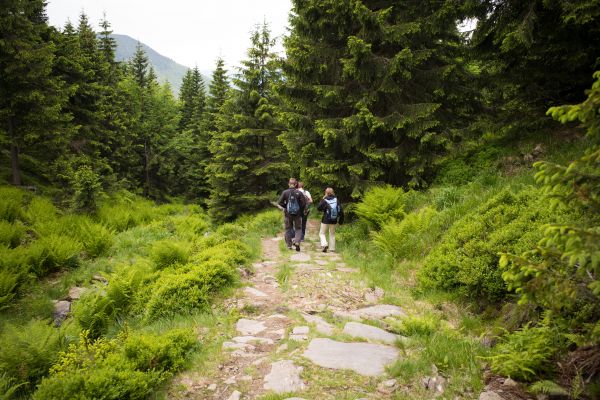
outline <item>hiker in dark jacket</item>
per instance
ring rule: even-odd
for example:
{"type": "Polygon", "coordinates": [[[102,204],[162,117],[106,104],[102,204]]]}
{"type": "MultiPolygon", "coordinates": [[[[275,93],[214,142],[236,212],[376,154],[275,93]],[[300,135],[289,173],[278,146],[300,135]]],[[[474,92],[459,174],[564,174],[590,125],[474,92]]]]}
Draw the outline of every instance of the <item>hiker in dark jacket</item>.
{"type": "Polygon", "coordinates": [[[344,217],[341,205],[338,201],[332,188],[326,188],[324,196],[317,208],[318,210],[323,212],[319,234],[321,247],[323,252],[327,252],[328,250],[335,251],[335,228],[337,223],[342,224],[344,217]],[[327,241],[326,234],[329,230],[329,242],[327,241]]]}
{"type": "Polygon", "coordinates": [[[284,209],[285,237],[285,241],[289,250],[294,246],[296,251],[300,251],[300,246],[302,231],[302,217],[306,204],[306,200],[304,196],[297,188],[297,180],[291,177],[288,183],[289,188],[284,191],[279,198],[278,205],[284,209]]]}

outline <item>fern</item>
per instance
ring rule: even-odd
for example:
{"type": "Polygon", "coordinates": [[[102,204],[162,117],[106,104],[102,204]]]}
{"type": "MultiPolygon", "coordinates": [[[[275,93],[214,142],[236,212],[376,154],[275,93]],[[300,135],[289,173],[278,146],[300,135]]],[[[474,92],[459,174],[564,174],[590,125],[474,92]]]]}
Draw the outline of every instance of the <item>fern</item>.
{"type": "Polygon", "coordinates": [[[355,211],[356,215],[363,221],[367,223],[372,229],[379,229],[383,224],[392,220],[400,221],[405,215],[404,208],[405,192],[400,188],[396,188],[389,186],[377,187],[371,188],[366,192],[362,201],[356,206],[355,211]]]}
{"type": "Polygon", "coordinates": [[[549,380],[544,380],[533,383],[528,389],[533,393],[539,394],[543,394],[555,396],[568,396],[569,392],[561,386],[554,382],[549,380]]]}

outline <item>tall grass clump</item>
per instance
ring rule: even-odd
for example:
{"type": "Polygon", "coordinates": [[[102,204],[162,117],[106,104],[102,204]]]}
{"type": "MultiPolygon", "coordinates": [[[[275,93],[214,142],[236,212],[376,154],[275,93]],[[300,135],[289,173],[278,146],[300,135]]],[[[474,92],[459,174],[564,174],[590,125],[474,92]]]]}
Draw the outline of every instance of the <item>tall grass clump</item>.
{"type": "Polygon", "coordinates": [[[150,259],[154,262],[156,269],[163,269],[179,264],[185,264],[188,260],[190,253],[190,248],[188,244],[184,242],[178,242],[170,240],[163,240],[154,243],[150,252],[150,259]]]}
{"type": "Polygon", "coordinates": [[[355,214],[371,228],[377,230],[386,222],[393,220],[401,220],[405,214],[405,192],[400,188],[396,188],[388,185],[370,188],[364,195],[362,200],[355,208],[355,214]]]}
{"type": "Polygon", "coordinates": [[[22,223],[18,221],[11,223],[4,220],[0,220],[0,245],[4,245],[12,248],[16,247],[20,245],[26,233],[26,230],[22,223]]]}
{"type": "Polygon", "coordinates": [[[6,186],[2,186],[0,189],[0,219],[11,223],[18,219],[22,219],[23,215],[23,205],[26,198],[25,194],[22,190],[6,186]]]}

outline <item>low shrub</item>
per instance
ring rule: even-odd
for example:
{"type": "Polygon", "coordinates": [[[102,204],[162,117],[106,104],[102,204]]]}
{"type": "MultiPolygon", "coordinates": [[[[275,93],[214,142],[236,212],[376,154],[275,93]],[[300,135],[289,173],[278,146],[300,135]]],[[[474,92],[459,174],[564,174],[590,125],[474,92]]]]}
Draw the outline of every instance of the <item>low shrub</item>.
{"type": "Polygon", "coordinates": [[[67,338],[60,329],[53,328],[47,321],[32,320],[22,327],[10,324],[5,325],[0,338],[0,372],[15,385],[23,384],[23,389],[33,388],[49,371],[51,366],[58,360],[60,351],[66,349],[67,338]]]}
{"type": "Polygon", "coordinates": [[[33,229],[41,235],[52,234],[57,227],[53,224],[58,217],[58,210],[49,199],[42,197],[34,197],[29,204],[26,211],[25,216],[28,222],[32,225],[33,229]],[[47,224],[52,224],[48,226],[47,224]]]}
{"type": "Polygon", "coordinates": [[[17,222],[11,223],[4,220],[0,220],[0,245],[5,245],[13,248],[19,246],[26,232],[25,228],[22,224],[17,222]]]}
{"type": "Polygon", "coordinates": [[[158,216],[157,211],[152,202],[132,195],[127,193],[122,193],[111,200],[101,205],[96,212],[96,218],[104,225],[110,229],[120,232],[131,228],[143,223],[146,223],[152,220],[154,216],[158,216]]]}
{"type": "Polygon", "coordinates": [[[533,187],[528,186],[515,193],[507,188],[458,221],[447,231],[440,244],[431,251],[424,261],[424,267],[417,273],[422,286],[449,290],[456,289],[464,296],[491,301],[496,301],[504,297],[507,291],[506,285],[501,275],[502,271],[499,267],[500,253],[506,251],[518,253],[534,246],[541,237],[540,227],[555,215],[550,212],[540,191],[533,187]]]}
{"type": "Polygon", "coordinates": [[[405,214],[404,207],[405,193],[401,188],[397,188],[389,186],[374,187],[368,190],[360,203],[355,206],[355,214],[363,221],[368,224],[371,229],[378,229],[386,222],[393,220],[401,220],[405,214]]]}
{"type": "Polygon", "coordinates": [[[440,330],[441,324],[439,317],[432,315],[425,315],[420,317],[412,316],[408,316],[403,318],[397,322],[391,322],[391,327],[395,333],[405,336],[429,336],[440,330]]]}
{"type": "Polygon", "coordinates": [[[238,240],[229,240],[224,242],[202,250],[193,257],[194,262],[199,263],[205,262],[211,260],[219,260],[232,267],[235,267],[247,264],[250,257],[250,249],[243,243],[238,240]]]}
{"type": "Polygon", "coordinates": [[[190,253],[189,245],[184,242],[178,242],[171,240],[156,241],[152,247],[150,253],[150,259],[154,262],[156,269],[163,269],[178,264],[185,264],[188,260],[190,253]]]}
{"type": "Polygon", "coordinates": [[[196,265],[183,266],[190,272],[180,273],[167,270],[148,288],[149,297],[145,305],[145,319],[149,321],[180,314],[188,314],[195,310],[205,310],[210,304],[210,295],[232,284],[236,278],[235,270],[221,261],[209,261],[196,265]]]}
{"type": "Polygon", "coordinates": [[[180,238],[186,240],[194,241],[208,230],[210,226],[204,215],[195,213],[194,214],[182,215],[176,215],[169,218],[166,222],[167,228],[174,233],[180,238]]]}
{"type": "Polygon", "coordinates": [[[34,394],[33,399],[65,399],[70,398],[87,399],[145,399],[160,385],[174,373],[182,368],[190,352],[197,348],[197,342],[191,330],[174,330],[160,335],[141,334],[129,335],[123,334],[112,340],[99,339],[93,342],[87,337],[83,336],[79,344],[70,346],[69,351],[63,354],[57,364],[52,368],[51,375],[43,380],[34,394]]]}
{"type": "Polygon", "coordinates": [[[274,209],[274,210],[263,212],[252,217],[251,221],[247,224],[247,230],[252,233],[257,233],[263,235],[267,235],[274,236],[281,231],[282,227],[282,216],[280,211],[274,209]]]}
{"type": "Polygon", "coordinates": [[[399,222],[393,220],[382,225],[380,231],[372,232],[371,236],[375,245],[395,259],[405,258],[410,259],[424,255],[435,242],[440,233],[438,213],[433,208],[426,207],[418,211],[406,215],[404,219],[399,222]]]}
{"type": "Polygon", "coordinates": [[[492,371],[511,378],[524,381],[530,381],[542,375],[551,373],[554,368],[553,358],[560,348],[564,346],[565,341],[557,328],[551,325],[548,316],[539,326],[533,326],[527,325],[520,329],[504,336],[495,347],[493,353],[489,358],[492,371]]]}

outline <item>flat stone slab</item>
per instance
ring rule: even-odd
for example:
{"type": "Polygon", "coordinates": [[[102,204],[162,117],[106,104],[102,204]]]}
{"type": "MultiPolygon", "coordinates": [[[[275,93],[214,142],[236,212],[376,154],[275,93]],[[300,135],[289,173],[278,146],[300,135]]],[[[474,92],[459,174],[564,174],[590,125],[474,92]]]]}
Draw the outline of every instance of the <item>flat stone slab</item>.
{"type": "Polygon", "coordinates": [[[323,338],[316,338],[311,341],[303,356],[307,358],[314,363],[322,367],[336,369],[348,369],[365,376],[378,376],[384,374],[386,366],[395,361],[399,355],[399,350],[393,347],[384,345],[367,343],[345,343],[323,338]]]}
{"type": "Polygon", "coordinates": [[[317,264],[323,266],[328,264],[329,262],[324,260],[318,259],[314,261],[317,264]]]}
{"type": "Polygon", "coordinates": [[[244,344],[249,343],[272,344],[274,343],[272,339],[259,337],[251,336],[239,336],[231,338],[233,339],[231,340],[236,343],[244,344]]]}
{"type": "Polygon", "coordinates": [[[67,298],[69,300],[77,300],[81,298],[81,297],[88,289],[81,287],[71,287],[69,291],[67,298]]]}
{"type": "Polygon", "coordinates": [[[236,324],[236,330],[242,334],[242,335],[246,335],[250,336],[258,334],[266,329],[264,322],[253,320],[246,319],[242,318],[242,319],[238,320],[236,324]]]}
{"type": "Polygon", "coordinates": [[[322,334],[328,335],[332,335],[334,331],[334,327],[320,316],[302,313],[302,317],[309,323],[314,323],[317,331],[322,334]]]}
{"type": "Polygon", "coordinates": [[[360,338],[379,341],[389,344],[394,344],[400,337],[399,335],[393,334],[382,329],[372,326],[356,322],[347,322],[342,332],[356,338],[360,338]]]}
{"type": "Polygon", "coordinates": [[[265,293],[259,290],[252,287],[247,287],[243,289],[246,295],[254,297],[267,297],[269,296],[265,293]]]}
{"type": "Polygon", "coordinates": [[[227,342],[223,342],[222,347],[225,350],[244,350],[244,351],[248,350],[252,351],[256,348],[252,345],[247,343],[243,343],[226,341],[227,342]]]}
{"type": "Polygon", "coordinates": [[[334,316],[344,318],[349,318],[358,321],[362,319],[376,319],[376,320],[391,316],[406,316],[406,314],[400,307],[393,305],[380,304],[356,310],[350,311],[338,311],[334,312],[334,316]]]}
{"type": "Polygon", "coordinates": [[[311,258],[309,254],[300,252],[296,252],[296,253],[291,255],[290,258],[291,261],[296,262],[306,262],[310,261],[311,258]]]}
{"type": "Polygon", "coordinates": [[[263,388],[278,393],[298,392],[305,389],[305,385],[300,376],[303,367],[298,367],[290,360],[282,360],[273,363],[271,366],[271,372],[265,376],[263,388]]]}

